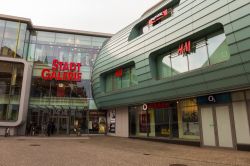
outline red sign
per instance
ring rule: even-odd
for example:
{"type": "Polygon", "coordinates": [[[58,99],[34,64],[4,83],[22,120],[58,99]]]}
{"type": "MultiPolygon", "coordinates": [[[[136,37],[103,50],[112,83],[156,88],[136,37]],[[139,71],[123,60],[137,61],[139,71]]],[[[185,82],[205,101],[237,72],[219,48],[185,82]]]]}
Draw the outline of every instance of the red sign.
{"type": "Polygon", "coordinates": [[[166,9],[164,10],[149,20],[148,23],[149,25],[153,25],[158,21],[164,17],[168,15],[168,10],[166,9]]]}
{"type": "Polygon", "coordinates": [[[191,41],[189,41],[191,40],[187,41],[181,44],[180,45],[178,49],[178,55],[182,55],[189,54],[191,51],[191,41]]]}
{"type": "Polygon", "coordinates": [[[118,77],[122,77],[123,73],[123,70],[121,69],[117,69],[115,72],[115,76],[118,77]]]}
{"type": "Polygon", "coordinates": [[[170,106],[169,103],[165,102],[158,102],[156,103],[151,103],[147,104],[147,109],[165,109],[169,107],[170,106]]]}
{"type": "Polygon", "coordinates": [[[69,62],[63,62],[59,61],[56,59],[54,59],[52,63],[52,72],[50,69],[46,69],[46,68],[42,70],[41,77],[45,80],[49,80],[56,79],[54,80],[72,81],[80,81],[81,79],[82,74],[80,71],[81,64],[79,63],[72,62],[68,63],[69,62]]]}

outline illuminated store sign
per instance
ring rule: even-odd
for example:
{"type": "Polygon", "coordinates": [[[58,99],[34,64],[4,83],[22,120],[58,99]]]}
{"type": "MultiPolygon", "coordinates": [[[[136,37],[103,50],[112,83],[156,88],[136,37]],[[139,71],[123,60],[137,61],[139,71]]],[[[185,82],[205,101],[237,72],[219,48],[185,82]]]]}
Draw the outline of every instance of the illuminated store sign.
{"type": "Polygon", "coordinates": [[[223,93],[221,94],[216,94],[205,96],[197,97],[197,102],[199,105],[214,104],[230,103],[231,101],[231,94],[229,93],[223,93]]]}
{"type": "Polygon", "coordinates": [[[143,104],[143,110],[156,109],[165,109],[169,107],[170,107],[169,103],[165,102],[156,102],[158,103],[153,103],[143,104]]]}
{"type": "Polygon", "coordinates": [[[123,70],[121,69],[117,69],[115,72],[115,76],[118,77],[122,77],[123,73],[123,70]]]}
{"type": "Polygon", "coordinates": [[[72,81],[80,81],[81,79],[82,74],[80,71],[81,65],[82,64],[73,62],[67,63],[69,62],[63,62],[59,61],[56,59],[54,59],[52,63],[52,72],[51,70],[46,68],[42,70],[41,75],[42,79],[47,80],[51,80],[56,79],[54,80],[72,81]]]}
{"type": "Polygon", "coordinates": [[[166,9],[164,10],[149,20],[148,23],[150,25],[156,25],[154,24],[158,22],[156,21],[158,21],[164,17],[166,17],[168,14],[168,10],[166,9]]]}
{"type": "Polygon", "coordinates": [[[178,55],[182,55],[189,54],[191,51],[191,41],[190,40],[183,43],[180,44],[178,50],[178,55]]]}

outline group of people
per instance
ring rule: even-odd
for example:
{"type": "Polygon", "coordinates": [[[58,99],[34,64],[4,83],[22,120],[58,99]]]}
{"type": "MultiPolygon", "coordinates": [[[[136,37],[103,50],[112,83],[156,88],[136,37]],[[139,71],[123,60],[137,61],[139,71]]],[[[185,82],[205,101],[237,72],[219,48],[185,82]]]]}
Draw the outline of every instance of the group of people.
{"type": "Polygon", "coordinates": [[[49,121],[47,124],[45,123],[40,126],[38,126],[36,125],[31,122],[30,123],[27,127],[27,133],[25,134],[29,135],[34,136],[38,134],[40,134],[50,136],[54,134],[55,132],[55,128],[56,128],[54,123],[53,121],[49,121]]]}

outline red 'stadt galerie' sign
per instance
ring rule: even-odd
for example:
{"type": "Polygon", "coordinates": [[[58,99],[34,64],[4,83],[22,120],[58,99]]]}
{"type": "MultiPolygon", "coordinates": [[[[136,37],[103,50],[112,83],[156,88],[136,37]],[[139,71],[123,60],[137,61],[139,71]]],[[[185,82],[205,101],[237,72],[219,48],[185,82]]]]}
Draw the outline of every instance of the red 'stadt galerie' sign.
{"type": "Polygon", "coordinates": [[[71,63],[66,62],[62,62],[56,59],[54,59],[52,63],[52,70],[46,68],[42,70],[41,75],[42,79],[47,80],[51,80],[56,79],[54,80],[72,81],[80,81],[82,76],[82,75],[81,71],[80,73],[81,63],[69,62],[71,63]]]}

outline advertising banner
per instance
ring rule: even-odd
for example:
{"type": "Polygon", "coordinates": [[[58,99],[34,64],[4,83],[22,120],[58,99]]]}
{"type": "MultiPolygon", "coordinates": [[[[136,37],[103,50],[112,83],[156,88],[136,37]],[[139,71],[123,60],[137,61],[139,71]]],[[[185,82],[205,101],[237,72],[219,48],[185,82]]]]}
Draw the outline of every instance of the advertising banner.
{"type": "Polygon", "coordinates": [[[109,133],[115,133],[116,127],[116,110],[111,110],[109,113],[109,133]]]}

